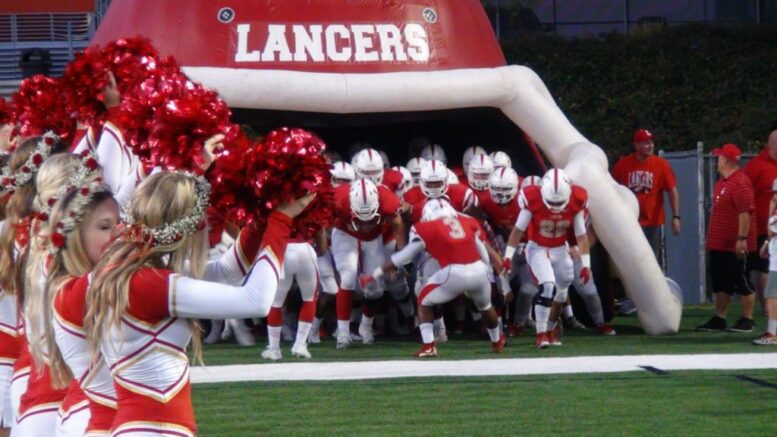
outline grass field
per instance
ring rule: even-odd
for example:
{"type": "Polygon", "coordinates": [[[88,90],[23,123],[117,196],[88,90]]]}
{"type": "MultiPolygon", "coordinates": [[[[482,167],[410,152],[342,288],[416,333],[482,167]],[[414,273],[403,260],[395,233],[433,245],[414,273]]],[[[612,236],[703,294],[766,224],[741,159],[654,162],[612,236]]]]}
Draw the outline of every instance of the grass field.
{"type": "MultiPolygon", "coordinates": [[[[305,435],[521,435],[558,434],[591,435],[777,435],[777,420],[774,415],[774,400],[777,395],[777,370],[749,370],[745,371],[682,371],[659,375],[647,372],[501,377],[411,378],[387,380],[309,382],[251,382],[194,385],[193,394],[201,436],[305,435]],[[741,376],[761,381],[760,385],[741,376]]],[[[620,317],[613,322],[619,336],[603,338],[591,332],[572,332],[565,337],[565,346],[536,352],[531,334],[513,339],[503,355],[492,354],[486,341],[472,337],[456,338],[439,348],[443,359],[511,358],[551,356],[773,352],[771,348],[753,347],[749,341],[761,332],[766,320],[757,317],[758,329],[752,334],[692,332],[711,315],[710,306],[686,307],[680,334],[651,338],[640,331],[636,317],[620,317]]],[[[412,340],[384,339],[369,347],[358,345],[347,351],[336,351],[332,339],[310,347],[316,361],[338,361],[408,359],[419,345],[412,340]]],[[[262,338],[254,348],[240,348],[231,344],[205,347],[207,365],[261,363],[260,352],[264,346],[262,338]]],[[[285,361],[292,361],[284,344],[285,361]]]]}

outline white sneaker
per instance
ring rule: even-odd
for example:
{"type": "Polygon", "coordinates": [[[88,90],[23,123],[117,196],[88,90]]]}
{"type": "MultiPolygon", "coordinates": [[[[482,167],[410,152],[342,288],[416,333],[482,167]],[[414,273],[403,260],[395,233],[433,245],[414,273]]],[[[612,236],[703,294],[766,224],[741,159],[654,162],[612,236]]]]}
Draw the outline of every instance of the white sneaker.
{"type": "Polygon", "coordinates": [[[204,344],[215,344],[219,342],[221,338],[222,333],[224,326],[224,320],[211,320],[211,328],[208,334],[203,341],[204,344]]]}
{"type": "Polygon", "coordinates": [[[320,344],[321,342],[319,331],[318,329],[315,330],[311,329],[311,330],[308,337],[308,343],[313,344],[320,344]]]}
{"type": "Polygon", "coordinates": [[[255,346],[255,340],[250,330],[241,320],[231,319],[229,324],[231,325],[232,330],[239,345],[244,346],[255,346]]]}
{"type": "Polygon", "coordinates": [[[350,346],[352,341],[350,336],[346,334],[346,335],[337,335],[336,349],[348,349],[350,346]]]}
{"type": "Polygon", "coordinates": [[[435,330],[435,341],[438,343],[447,343],[448,341],[447,330],[443,328],[444,329],[441,329],[435,330]]]}
{"type": "Polygon", "coordinates": [[[299,344],[295,343],[291,350],[292,356],[308,359],[310,359],[311,355],[307,347],[307,343],[301,343],[299,344]]]}
{"type": "Polygon", "coordinates": [[[374,344],[375,341],[373,329],[371,326],[360,324],[358,331],[362,339],[362,343],[366,345],[374,344]]]}
{"type": "Polygon", "coordinates": [[[268,346],[261,354],[262,358],[267,359],[272,361],[276,361],[282,359],[282,353],[280,349],[272,348],[268,346]]]}

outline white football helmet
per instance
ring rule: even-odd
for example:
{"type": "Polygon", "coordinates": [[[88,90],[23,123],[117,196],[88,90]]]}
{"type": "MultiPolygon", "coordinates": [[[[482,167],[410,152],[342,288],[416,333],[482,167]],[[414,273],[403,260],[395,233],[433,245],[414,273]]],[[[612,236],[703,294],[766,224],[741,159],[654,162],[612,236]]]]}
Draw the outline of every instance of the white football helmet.
{"type": "Polygon", "coordinates": [[[369,222],[374,220],[379,217],[378,208],[379,210],[379,197],[377,185],[369,179],[360,179],[351,184],[349,192],[349,196],[350,206],[353,218],[357,219],[363,222],[369,222]]]}
{"type": "Polygon", "coordinates": [[[448,201],[443,198],[429,199],[423,207],[421,221],[430,221],[445,218],[457,218],[457,211],[450,205],[448,201]]]}
{"type": "Polygon", "coordinates": [[[460,181],[458,177],[451,169],[447,169],[447,174],[448,174],[447,178],[447,182],[449,185],[452,184],[456,184],[460,182],[460,181]]]}
{"type": "Polygon", "coordinates": [[[443,164],[447,164],[447,160],[446,155],[442,147],[436,144],[432,144],[424,147],[421,153],[421,157],[426,161],[435,160],[442,162],[443,164]]]}
{"type": "Polygon", "coordinates": [[[436,160],[425,161],[422,167],[420,177],[420,186],[422,191],[427,198],[437,198],[442,196],[447,192],[448,184],[448,170],[444,163],[436,160]]]}
{"type": "Polygon", "coordinates": [[[490,175],[494,172],[494,167],[491,159],[486,153],[482,153],[475,156],[469,163],[469,171],[466,173],[470,186],[474,189],[481,191],[488,189],[490,175]]]}
{"type": "Polygon", "coordinates": [[[423,158],[417,157],[409,160],[406,166],[412,176],[412,185],[415,186],[419,185],[420,179],[421,170],[423,165],[426,161],[423,158]]]}
{"type": "Polygon", "coordinates": [[[543,176],[541,184],[541,193],[543,201],[548,208],[553,212],[562,212],[566,207],[569,202],[572,189],[570,180],[563,170],[559,169],[553,168],[543,176]]]}
{"type": "Polygon", "coordinates": [[[500,168],[505,167],[509,168],[513,166],[510,157],[505,152],[501,151],[493,151],[490,156],[492,160],[494,168],[500,168]]]}
{"type": "Polygon", "coordinates": [[[374,149],[367,148],[360,151],[352,158],[352,165],[358,179],[369,179],[376,184],[382,183],[384,171],[383,160],[379,152],[374,149]]]}
{"type": "Polygon", "coordinates": [[[343,183],[348,183],[353,182],[356,178],[354,170],[352,166],[346,162],[342,161],[339,161],[332,164],[330,170],[332,184],[335,188],[343,183]]]}
{"type": "Polygon", "coordinates": [[[531,176],[526,176],[521,183],[521,189],[525,188],[529,186],[541,186],[542,178],[538,176],[534,175],[529,175],[531,176]]]}
{"type": "Polygon", "coordinates": [[[463,155],[462,161],[462,165],[465,175],[468,175],[468,166],[471,160],[476,156],[480,154],[486,154],[485,150],[479,146],[469,146],[465,151],[463,155]]]}
{"type": "Polygon", "coordinates": [[[515,198],[518,190],[518,175],[512,168],[504,167],[494,171],[489,178],[489,189],[492,200],[498,204],[506,204],[515,198]]]}
{"type": "Polygon", "coordinates": [[[409,170],[402,166],[395,166],[391,168],[391,169],[399,172],[402,176],[402,180],[397,190],[397,195],[401,195],[408,191],[413,185],[413,178],[409,170]]]}

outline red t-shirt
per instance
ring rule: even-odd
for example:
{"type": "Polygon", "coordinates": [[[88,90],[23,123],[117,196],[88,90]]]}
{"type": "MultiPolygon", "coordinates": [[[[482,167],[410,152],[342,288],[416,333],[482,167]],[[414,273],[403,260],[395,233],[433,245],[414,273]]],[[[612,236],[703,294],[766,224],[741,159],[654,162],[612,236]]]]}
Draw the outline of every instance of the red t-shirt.
{"type": "Polygon", "coordinates": [[[711,250],[729,252],[735,252],[736,244],[739,233],[739,213],[750,212],[751,223],[748,234],[747,247],[751,252],[756,250],[756,226],[752,225],[755,217],[754,210],[754,192],[751,182],[742,171],[737,170],[727,178],[721,178],[714,187],[713,198],[707,237],[707,248],[711,250]]]}
{"type": "Polygon", "coordinates": [[[766,150],[763,150],[746,164],[743,169],[743,173],[749,178],[753,186],[755,195],[755,214],[757,235],[767,235],[767,223],[769,219],[769,209],[770,201],[773,195],[772,187],[775,179],[777,179],[777,162],[770,156],[766,150]]]}
{"type": "Polygon", "coordinates": [[[643,163],[638,160],[635,152],[620,159],[612,169],[612,176],[618,183],[627,187],[635,194],[639,204],[639,222],[641,226],[646,227],[661,226],[665,221],[663,202],[663,192],[675,188],[676,180],[672,169],[667,160],[656,156],[649,156],[643,163]]]}
{"type": "Polygon", "coordinates": [[[522,205],[532,213],[531,221],[528,229],[529,239],[541,246],[552,248],[562,246],[566,243],[568,230],[574,225],[574,218],[578,212],[583,211],[587,205],[587,193],[585,189],[572,184],[572,190],[568,204],[564,210],[558,213],[550,211],[543,201],[539,186],[529,186],[522,190],[523,201],[522,205]]]}
{"type": "Polygon", "coordinates": [[[355,230],[353,226],[353,216],[350,205],[350,184],[343,184],[335,189],[335,211],[336,217],[334,225],[337,228],[362,241],[371,241],[379,237],[390,228],[390,222],[399,210],[401,205],[397,196],[386,187],[382,185],[378,185],[379,206],[378,213],[381,217],[380,223],[368,229],[355,230]]]}

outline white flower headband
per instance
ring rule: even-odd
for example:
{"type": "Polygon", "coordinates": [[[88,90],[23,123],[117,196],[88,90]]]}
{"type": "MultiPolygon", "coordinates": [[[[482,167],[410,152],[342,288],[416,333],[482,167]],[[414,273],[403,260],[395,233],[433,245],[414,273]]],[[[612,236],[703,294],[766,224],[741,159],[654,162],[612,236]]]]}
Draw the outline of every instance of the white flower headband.
{"type": "Polygon", "coordinates": [[[59,141],[59,136],[48,130],[38,142],[35,150],[20,169],[11,175],[10,164],[6,165],[2,170],[1,190],[6,195],[11,195],[17,190],[30,182],[39,169],[40,165],[50,156],[52,147],[59,141]]]}
{"type": "Polygon", "coordinates": [[[183,217],[173,222],[157,228],[151,228],[136,223],[133,217],[124,210],[121,217],[127,226],[127,235],[131,241],[148,242],[153,246],[164,245],[169,245],[181,240],[185,237],[205,228],[206,209],[208,208],[211,187],[205,178],[189,172],[178,171],[178,173],[194,180],[197,198],[196,203],[183,217]]]}
{"type": "Polygon", "coordinates": [[[81,155],[81,160],[78,167],[71,176],[66,184],[62,185],[54,196],[48,200],[46,204],[41,206],[41,210],[38,216],[40,220],[46,221],[53,207],[59,199],[63,198],[70,190],[82,187],[86,185],[87,181],[93,178],[100,168],[98,161],[92,152],[88,151],[81,155]]]}
{"type": "Polygon", "coordinates": [[[68,207],[69,212],[54,225],[54,230],[50,236],[49,252],[54,255],[64,247],[66,242],[66,235],[74,230],[82,220],[86,212],[86,206],[89,205],[96,194],[101,193],[110,192],[110,188],[103,182],[102,178],[98,177],[83,185],[70,188],[75,190],[75,196],[68,207]]]}

